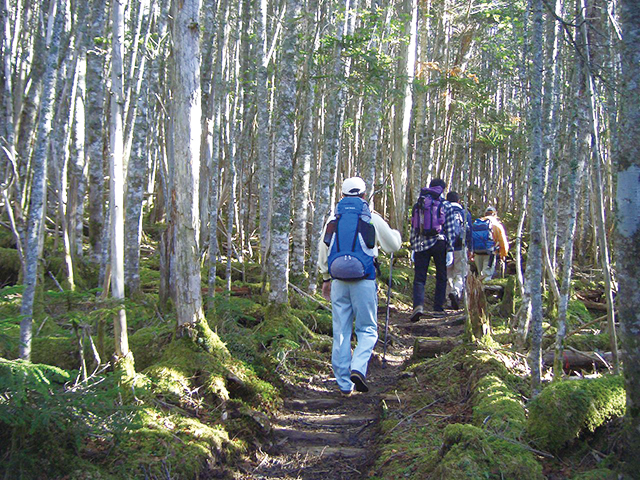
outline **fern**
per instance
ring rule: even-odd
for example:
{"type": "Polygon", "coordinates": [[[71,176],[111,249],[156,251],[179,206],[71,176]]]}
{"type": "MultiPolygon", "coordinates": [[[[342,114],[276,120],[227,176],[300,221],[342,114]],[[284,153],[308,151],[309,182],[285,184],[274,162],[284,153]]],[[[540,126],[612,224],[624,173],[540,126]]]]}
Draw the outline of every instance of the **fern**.
{"type": "Polygon", "coordinates": [[[93,378],[93,382],[87,385],[73,385],[71,372],[47,365],[35,364],[19,360],[11,361],[0,358],[0,452],[4,452],[0,460],[0,475],[9,473],[13,477],[33,478],[38,470],[44,468],[51,474],[63,474],[69,470],[89,437],[110,439],[130,422],[131,411],[118,406],[118,390],[115,378],[108,376],[93,378]]]}

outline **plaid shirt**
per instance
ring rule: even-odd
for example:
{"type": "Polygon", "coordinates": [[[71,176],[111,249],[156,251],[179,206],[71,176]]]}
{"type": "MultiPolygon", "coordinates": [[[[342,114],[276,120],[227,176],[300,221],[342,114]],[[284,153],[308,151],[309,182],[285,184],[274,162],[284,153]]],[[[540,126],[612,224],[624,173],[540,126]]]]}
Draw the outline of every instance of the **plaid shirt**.
{"type": "Polygon", "coordinates": [[[417,252],[425,251],[433,247],[438,240],[447,240],[447,251],[452,251],[454,250],[450,239],[453,239],[455,232],[455,212],[451,207],[451,203],[445,200],[441,203],[445,214],[445,221],[441,233],[435,236],[428,237],[420,233],[419,229],[411,228],[410,237],[410,243],[412,251],[417,252]]]}

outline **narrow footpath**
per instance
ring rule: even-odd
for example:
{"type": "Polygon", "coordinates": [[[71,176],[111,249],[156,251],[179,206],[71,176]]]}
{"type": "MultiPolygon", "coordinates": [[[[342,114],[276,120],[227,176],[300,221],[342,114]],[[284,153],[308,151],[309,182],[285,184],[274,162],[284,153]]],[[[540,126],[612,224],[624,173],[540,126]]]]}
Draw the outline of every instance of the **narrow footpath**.
{"type": "Polygon", "coordinates": [[[305,385],[292,388],[287,394],[283,408],[272,421],[272,440],[270,445],[258,453],[255,464],[245,466],[243,473],[235,478],[243,480],[278,479],[321,480],[363,479],[368,477],[378,455],[376,438],[382,413],[382,401],[391,402],[396,398],[394,387],[403,374],[405,365],[412,355],[414,338],[418,336],[439,337],[450,337],[460,335],[464,327],[464,317],[460,312],[441,318],[424,317],[418,322],[411,324],[408,313],[391,310],[387,350],[383,360],[385,307],[381,306],[379,313],[379,340],[369,364],[367,379],[370,389],[367,393],[355,393],[349,397],[342,397],[332,377],[327,375],[315,375],[305,385]]]}

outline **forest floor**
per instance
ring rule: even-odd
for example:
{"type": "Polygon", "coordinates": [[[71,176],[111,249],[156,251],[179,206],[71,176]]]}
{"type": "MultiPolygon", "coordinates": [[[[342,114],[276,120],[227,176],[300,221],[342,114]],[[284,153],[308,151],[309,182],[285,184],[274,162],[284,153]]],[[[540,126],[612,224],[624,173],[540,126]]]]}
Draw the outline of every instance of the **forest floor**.
{"type": "Polygon", "coordinates": [[[367,379],[370,390],[366,393],[355,392],[349,397],[342,396],[331,374],[315,374],[305,383],[289,386],[285,394],[284,406],[272,419],[272,441],[261,450],[253,461],[242,466],[242,472],[234,477],[239,480],[268,479],[333,480],[367,478],[375,476],[373,469],[380,454],[378,436],[380,422],[388,413],[389,405],[397,405],[403,401],[394,389],[401,378],[408,375],[403,372],[412,355],[415,336],[450,337],[461,335],[464,329],[464,315],[450,310],[447,316],[438,318],[429,316],[428,311],[418,322],[412,323],[409,319],[410,313],[399,311],[392,306],[390,310],[388,342],[385,355],[384,342],[386,307],[381,305],[378,316],[379,339],[369,364],[367,379]]]}

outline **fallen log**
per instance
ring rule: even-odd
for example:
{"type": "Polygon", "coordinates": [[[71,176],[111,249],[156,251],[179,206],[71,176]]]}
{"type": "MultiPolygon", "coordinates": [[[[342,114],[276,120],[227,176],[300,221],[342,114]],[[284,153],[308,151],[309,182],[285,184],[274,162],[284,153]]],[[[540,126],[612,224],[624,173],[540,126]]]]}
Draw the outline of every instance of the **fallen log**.
{"type": "Polygon", "coordinates": [[[413,356],[415,358],[434,358],[436,355],[450,352],[454,348],[462,343],[460,339],[456,337],[433,338],[425,337],[419,337],[415,339],[414,345],[413,356]]]}
{"type": "Polygon", "coordinates": [[[580,298],[582,299],[580,299],[587,309],[601,311],[607,311],[607,307],[606,303],[602,303],[589,300],[580,298]]]}
{"type": "MultiPolygon", "coordinates": [[[[570,370],[575,370],[595,368],[605,369],[610,367],[612,356],[611,352],[602,353],[590,352],[582,352],[575,350],[565,350],[563,353],[563,368],[565,371],[570,370]]],[[[553,365],[555,356],[555,352],[548,352],[543,357],[543,361],[545,365],[553,365]]]]}

